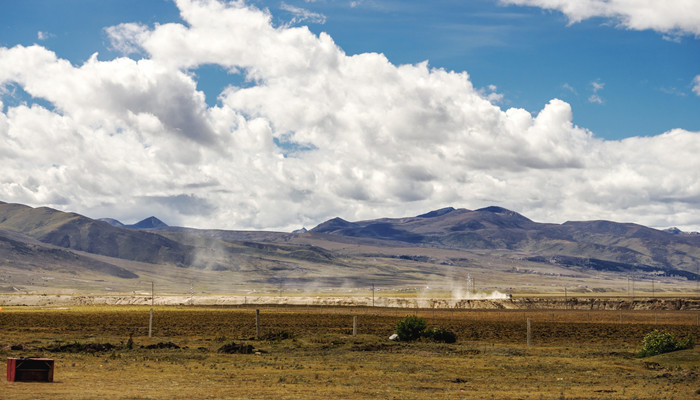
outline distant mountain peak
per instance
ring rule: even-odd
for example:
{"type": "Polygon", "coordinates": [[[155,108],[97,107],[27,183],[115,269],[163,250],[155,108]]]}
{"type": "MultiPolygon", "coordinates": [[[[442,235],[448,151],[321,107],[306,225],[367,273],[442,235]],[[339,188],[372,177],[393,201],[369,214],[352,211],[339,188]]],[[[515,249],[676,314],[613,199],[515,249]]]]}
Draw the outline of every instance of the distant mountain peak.
{"type": "Polygon", "coordinates": [[[517,212],[509,210],[505,208],[497,206],[490,206],[476,210],[476,212],[485,212],[507,217],[516,218],[525,221],[531,221],[530,219],[517,212]]]}
{"type": "Polygon", "coordinates": [[[518,214],[510,210],[497,206],[489,206],[484,208],[479,209],[475,210],[478,212],[489,212],[499,214],[518,214]]]}
{"type": "Polygon", "coordinates": [[[300,228],[302,229],[293,230],[292,233],[293,234],[300,234],[308,232],[308,230],[304,227],[300,228]]]}
{"type": "Polygon", "coordinates": [[[676,227],[672,227],[670,228],[664,229],[663,232],[672,233],[670,234],[678,235],[695,236],[700,235],[700,233],[698,232],[689,232],[683,231],[676,227]]]}
{"type": "Polygon", "coordinates": [[[125,224],[115,219],[111,218],[101,218],[97,220],[100,221],[105,222],[112,226],[121,228],[125,227],[125,224]]]}
{"type": "Polygon", "coordinates": [[[312,232],[325,233],[333,231],[340,229],[348,228],[356,225],[343,219],[339,217],[334,218],[320,224],[311,230],[312,232]]]}
{"type": "Polygon", "coordinates": [[[145,219],[138,222],[138,223],[126,226],[129,228],[136,229],[151,229],[158,228],[167,227],[169,226],[157,218],[152,216],[145,219]]]}
{"type": "Polygon", "coordinates": [[[449,213],[455,211],[455,208],[451,207],[447,207],[432,211],[431,211],[427,213],[416,216],[419,218],[432,218],[441,216],[449,213]]]}

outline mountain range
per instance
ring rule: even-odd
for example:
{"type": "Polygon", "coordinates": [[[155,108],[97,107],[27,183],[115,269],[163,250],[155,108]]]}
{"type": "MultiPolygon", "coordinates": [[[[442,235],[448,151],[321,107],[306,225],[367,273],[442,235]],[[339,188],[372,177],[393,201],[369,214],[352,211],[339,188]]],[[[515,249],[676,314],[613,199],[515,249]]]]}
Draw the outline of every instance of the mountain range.
{"type": "Polygon", "coordinates": [[[549,287],[565,285],[586,290],[621,290],[630,279],[640,282],[660,281],[670,288],[692,288],[700,278],[700,235],[672,230],[658,230],[636,224],[607,221],[582,221],[559,224],[535,222],[516,212],[498,207],[488,207],[476,210],[445,208],[412,217],[349,221],[335,217],[307,231],[283,232],[213,230],[169,226],[153,216],[130,226],[109,218],[96,220],[77,214],[46,208],[0,202],[0,291],[33,290],[134,291],[146,281],[155,281],[166,290],[183,292],[195,282],[205,292],[271,289],[361,287],[375,283],[389,287],[439,286],[449,290],[460,287],[466,278],[479,280],[483,289],[516,290],[524,285],[529,290],[545,290],[549,287]]]}
{"type": "Polygon", "coordinates": [[[700,263],[700,235],[683,233],[679,231],[662,231],[635,224],[604,221],[565,222],[561,224],[537,223],[515,212],[499,207],[487,207],[473,211],[449,207],[414,217],[394,219],[389,218],[356,222],[350,222],[337,218],[324,222],[310,231],[316,233],[399,242],[450,249],[508,251],[520,258],[535,260],[555,260],[573,265],[589,265],[594,268],[604,268],[615,265],[616,269],[641,270],[655,269],[660,274],[678,274],[693,279],[700,263]]]}

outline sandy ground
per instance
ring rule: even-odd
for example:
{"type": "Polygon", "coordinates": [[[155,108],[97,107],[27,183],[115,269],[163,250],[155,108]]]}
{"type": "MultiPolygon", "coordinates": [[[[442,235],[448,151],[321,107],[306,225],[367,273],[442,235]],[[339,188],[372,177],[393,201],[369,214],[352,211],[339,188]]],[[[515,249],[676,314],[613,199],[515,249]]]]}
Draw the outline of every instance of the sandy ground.
{"type": "MultiPolygon", "coordinates": [[[[39,294],[0,294],[0,306],[55,306],[88,305],[214,305],[222,306],[231,305],[284,305],[362,306],[367,307],[372,306],[373,301],[371,297],[353,296],[291,296],[257,295],[252,296],[232,295],[156,295],[152,302],[150,294],[114,295],[39,294]]],[[[588,310],[700,310],[700,299],[696,298],[568,298],[565,302],[564,298],[545,298],[521,297],[510,299],[485,299],[471,300],[465,299],[411,298],[378,296],[374,300],[374,306],[385,307],[442,309],[447,308],[474,309],[565,309],[588,310]]]]}

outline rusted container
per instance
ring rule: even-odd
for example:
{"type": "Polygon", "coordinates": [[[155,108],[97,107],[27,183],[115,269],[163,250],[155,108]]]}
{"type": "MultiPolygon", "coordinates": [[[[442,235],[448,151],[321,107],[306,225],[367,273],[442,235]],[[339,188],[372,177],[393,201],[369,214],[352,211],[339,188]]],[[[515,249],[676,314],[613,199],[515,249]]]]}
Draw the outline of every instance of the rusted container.
{"type": "Polygon", "coordinates": [[[7,382],[53,382],[54,368],[54,360],[46,358],[7,358],[7,382]]]}

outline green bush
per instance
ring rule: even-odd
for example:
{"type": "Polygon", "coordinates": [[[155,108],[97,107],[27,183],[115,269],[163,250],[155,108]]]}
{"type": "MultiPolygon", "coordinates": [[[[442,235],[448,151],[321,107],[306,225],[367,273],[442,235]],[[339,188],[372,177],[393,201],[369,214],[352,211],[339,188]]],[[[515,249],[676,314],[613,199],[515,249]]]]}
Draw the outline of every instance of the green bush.
{"type": "Polygon", "coordinates": [[[679,349],[690,349],[694,348],[695,344],[695,339],[690,334],[683,339],[679,341],[679,349]]]}
{"type": "Polygon", "coordinates": [[[457,335],[453,332],[446,329],[440,328],[430,328],[425,332],[424,336],[433,340],[437,342],[450,343],[455,343],[457,339],[457,335]]]}
{"type": "Polygon", "coordinates": [[[398,334],[399,340],[404,341],[411,341],[419,339],[423,334],[427,326],[427,322],[422,318],[415,316],[408,315],[402,320],[397,323],[396,328],[396,333],[398,334]]]}
{"type": "Polygon", "coordinates": [[[646,335],[642,342],[642,347],[639,354],[640,357],[647,357],[679,350],[688,349],[694,347],[695,342],[693,337],[689,336],[679,342],[674,335],[665,331],[654,330],[646,335]]]}
{"type": "Polygon", "coordinates": [[[427,329],[427,322],[422,318],[415,316],[406,316],[403,320],[399,321],[396,326],[396,332],[400,341],[413,341],[422,338],[432,339],[437,342],[451,343],[455,343],[457,339],[457,335],[453,332],[442,328],[433,328],[427,329]]]}

